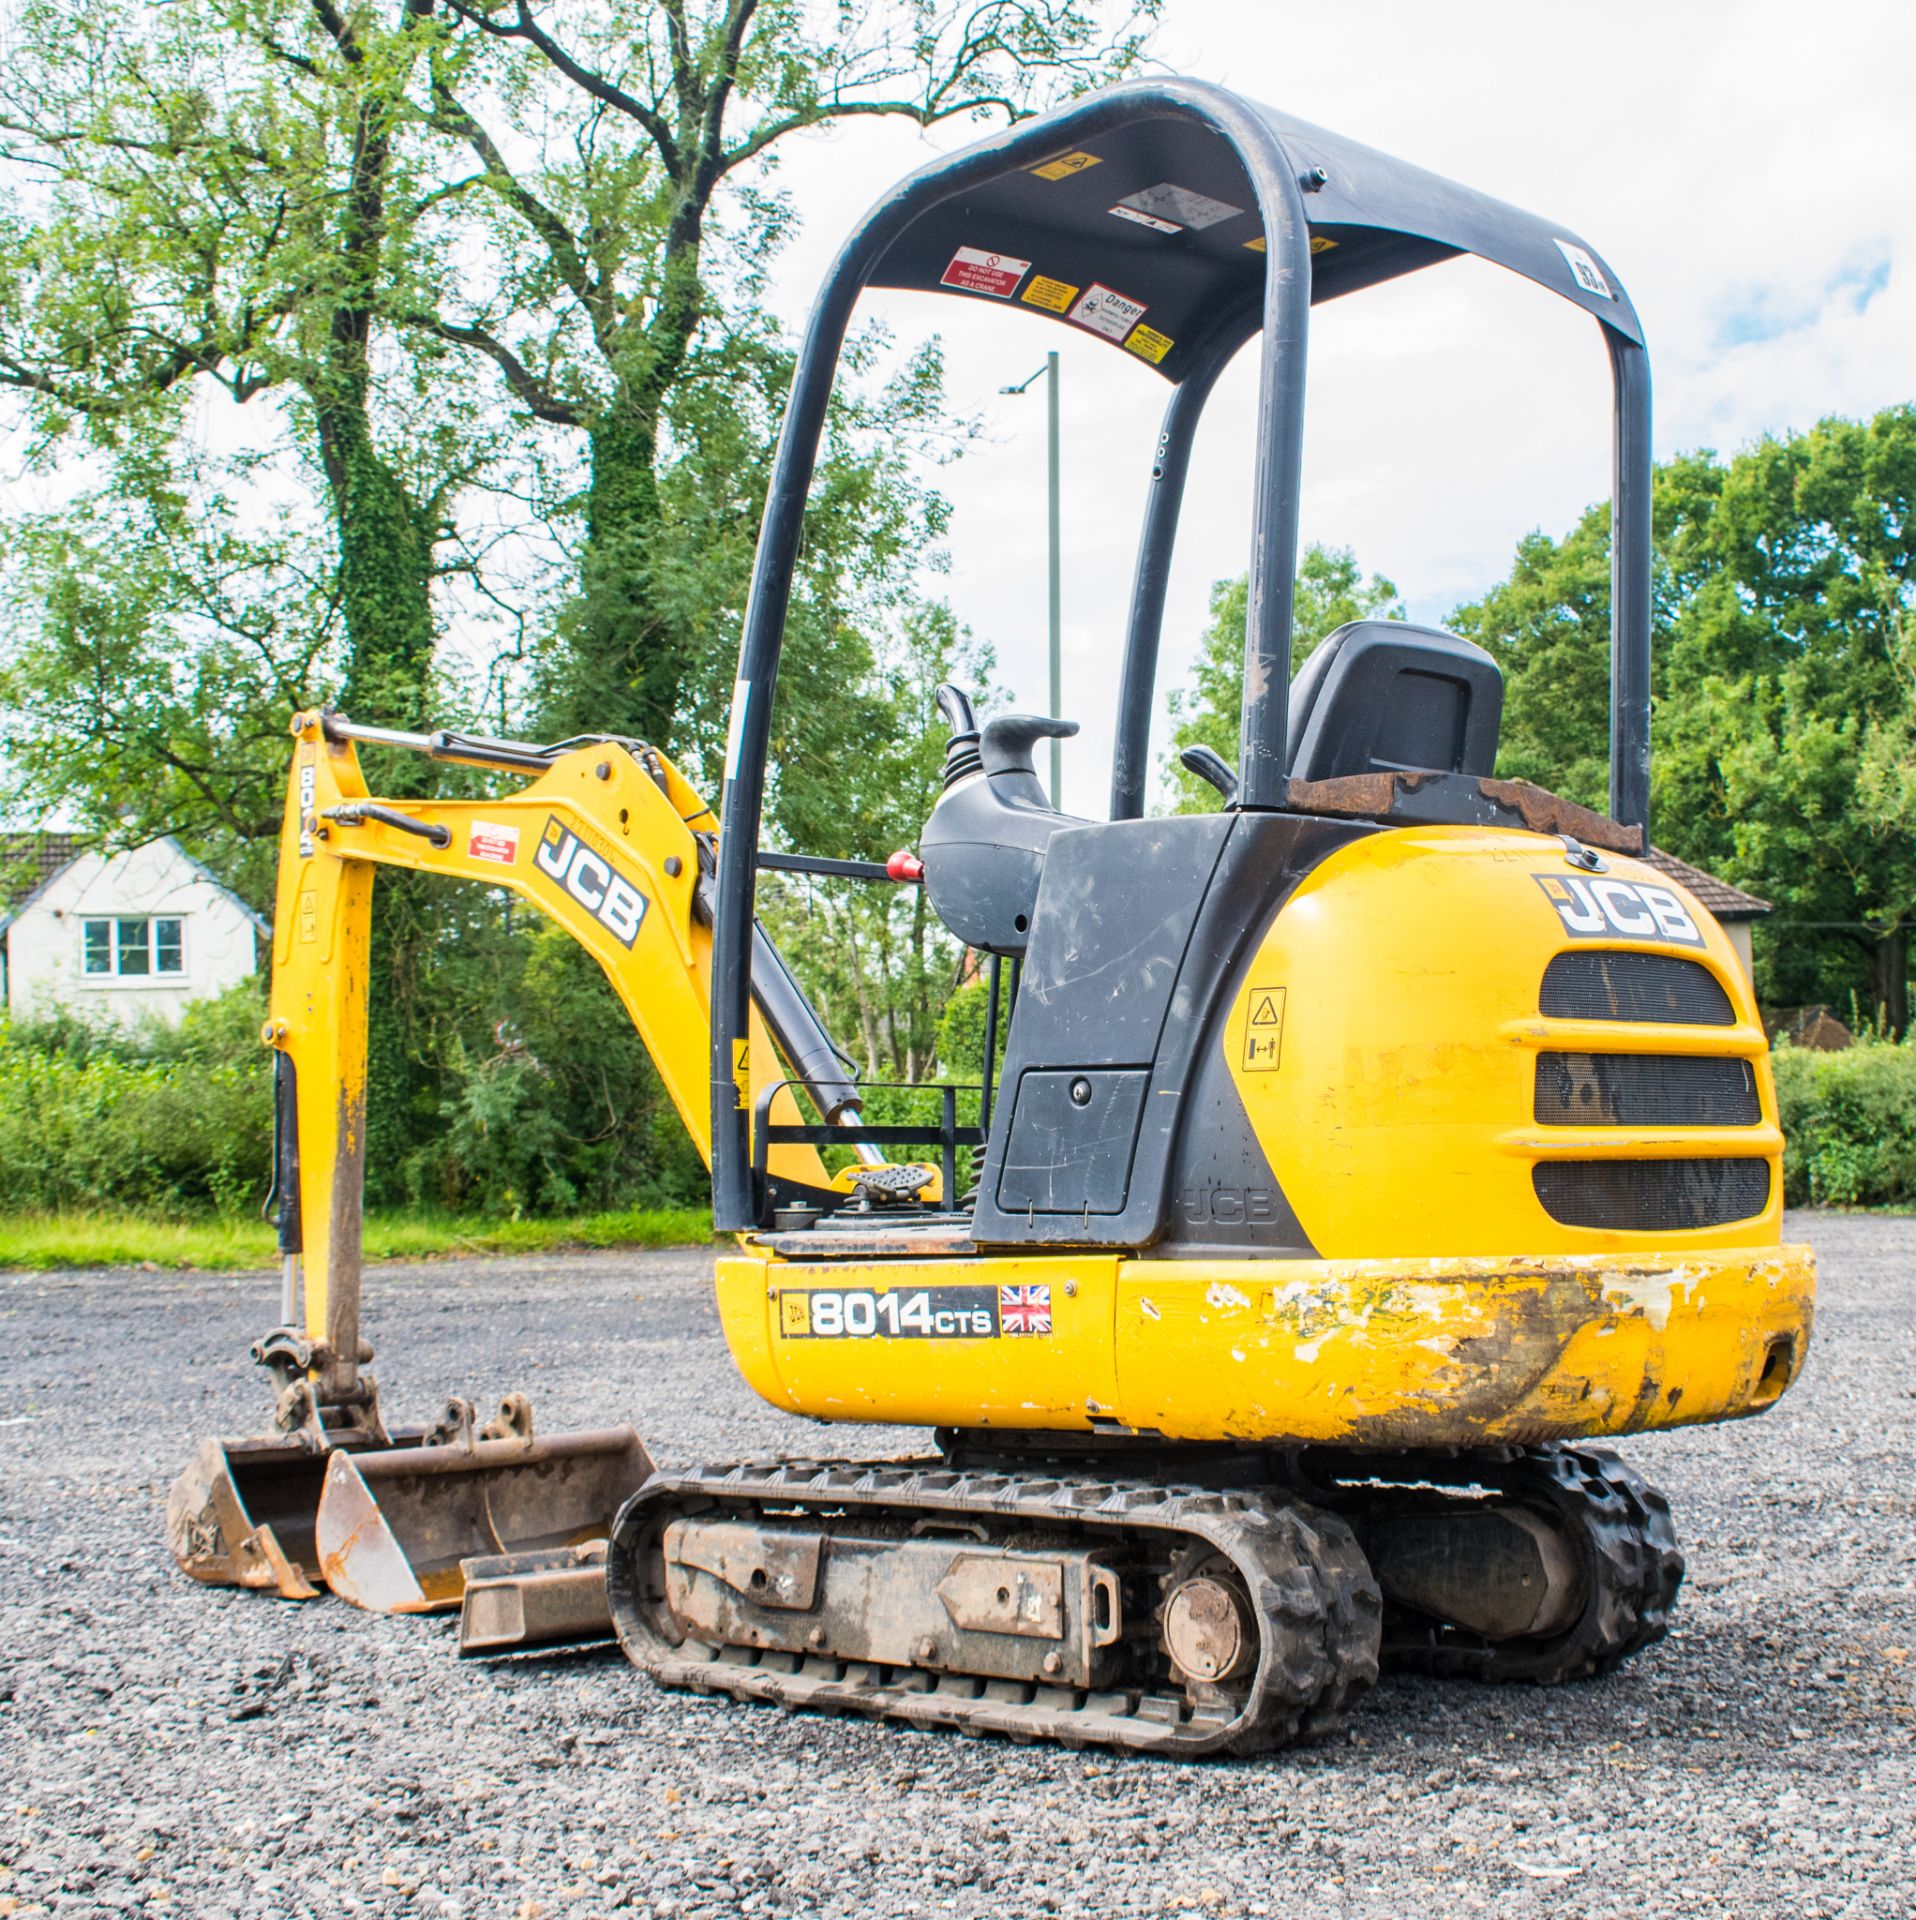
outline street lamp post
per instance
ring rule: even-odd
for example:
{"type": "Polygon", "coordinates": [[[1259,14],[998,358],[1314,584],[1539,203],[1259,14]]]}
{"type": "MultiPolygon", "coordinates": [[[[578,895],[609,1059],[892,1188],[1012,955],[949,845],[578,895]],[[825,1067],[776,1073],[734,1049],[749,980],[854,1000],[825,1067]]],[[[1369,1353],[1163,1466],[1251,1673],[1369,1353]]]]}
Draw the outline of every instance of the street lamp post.
{"type": "MultiPolygon", "coordinates": [[[[1047,381],[1048,484],[1048,574],[1049,716],[1061,718],[1062,693],[1061,642],[1061,555],[1059,354],[1055,351],[1048,353],[1045,365],[1023,382],[1001,388],[1001,394],[1021,395],[1041,377],[1047,381]]],[[[1053,807],[1062,807],[1062,767],[1061,744],[1055,736],[1050,743],[1050,788],[1053,807]]]]}

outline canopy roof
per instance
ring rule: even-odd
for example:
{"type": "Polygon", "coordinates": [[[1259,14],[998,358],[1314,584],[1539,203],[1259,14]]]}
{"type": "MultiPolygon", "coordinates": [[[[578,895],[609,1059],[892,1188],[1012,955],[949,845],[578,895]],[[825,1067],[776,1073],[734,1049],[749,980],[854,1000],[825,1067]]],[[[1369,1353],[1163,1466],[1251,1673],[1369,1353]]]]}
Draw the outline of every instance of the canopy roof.
{"type": "MultiPolygon", "coordinates": [[[[1007,164],[931,204],[891,241],[868,274],[868,284],[961,294],[1057,319],[1108,339],[1177,383],[1198,363],[1211,333],[1228,322],[1239,337],[1255,320],[1267,262],[1265,230],[1250,177],[1231,140],[1217,127],[1154,110],[1146,82],[1137,113],[1046,154],[1030,154],[1030,123],[999,136],[1007,164]]],[[[1185,82],[1179,92],[1210,97],[1258,123],[1274,139],[1301,187],[1310,237],[1313,304],[1461,254],[1473,254],[1517,272],[1579,305],[1624,338],[1641,345],[1639,321],[1615,272],[1573,232],[1342,137],[1217,88],[1185,82]]],[[[915,178],[926,186],[951,163],[936,161],[915,178]]]]}

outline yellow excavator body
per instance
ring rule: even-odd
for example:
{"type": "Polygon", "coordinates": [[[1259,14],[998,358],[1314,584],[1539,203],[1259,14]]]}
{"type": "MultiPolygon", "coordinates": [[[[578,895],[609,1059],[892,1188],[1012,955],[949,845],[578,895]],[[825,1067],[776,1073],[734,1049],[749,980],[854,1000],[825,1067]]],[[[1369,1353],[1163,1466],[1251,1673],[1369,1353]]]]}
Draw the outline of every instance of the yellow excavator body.
{"type": "Polygon", "coordinates": [[[1382,1668],[1550,1684],[1606,1671],[1664,1635],[1684,1570],[1666,1500],[1597,1438],[1762,1413],[1801,1375],[1813,1321],[1812,1257],[1782,1239],[1782,1134],[1752,988],[1724,931],[1650,849],[1651,437],[1643,330],[1612,266],[1567,231],[1217,87],[1159,78],[1106,90],[933,162],[880,200],[836,257],[798,353],[744,618],[717,814],[654,746],[608,735],[547,745],[298,715],[279,870],[271,1009],[283,1323],[254,1348],[278,1385],[271,1433],[203,1448],[168,1502],[174,1552],[195,1577],[404,1611],[463,1604],[466,1650],[608,1633],[654,1680],[711,1694],[1138,1752],[1247,1752],[1336,1730],[1382,1668]],[[632,1428],[543,1437],[518,1393],[484,1423],[462,1399],[425,1428],[386,1427],[359,1330],[371,889],[381,864],[507,890],[551,918],[600,963],[711,1172],[721,1324],[742,1376],[770,1404],[814,1419],[935,1428],[935,1456],[656,1469],[632,1428]],[[977,716],[951,685],[942,793],[885,864],[767,849],[780,654],[836,361],[866,284],[972,299],[1100,339],[1171,393],[1154,451],[1121,667],[1109,817],[1069,817],[1036,774],[1036,747],[1077,731],[1058,714],[977,716]],[[1613,376],[1608,813],[1497,776],[1504,684],[1496,657],[1466,638],[1402,621],[1352,620],[1291,668],[1310,307],[1464,254],[1495,262],[1569,302],[1600,328],[1613,376]],[[857,1077],[755,918],[763,869],[912,886],[987,981],[982,1084],[916,1088],[909,1122],[865,1115],[857,1077]],[[1195,430],[1224,367],[1253,343],[1260,362],[1238,762],[1189,746],[1180,761],[1220,794],[1216,813],[1151,819],[1144,804],[1166,590],[1195,430]],[[524,783],[493,798],[374,798],[361,746],[480,768],[524,783]]]}
{"type": "MultiPolygon", "coordinates": [[[[1562,841],[1519,832],[1430,825],[1352,841],[1311,871],[1259,941],[1214,1042],[1272,1173],[1320,1258],[1278,1260],[1182,1254],[1172,1259],[1075,1252],[813,1261],[779,1254],[780,1235],[752,1238],[720,1263],[720,1303],[733,1358],[762,1397],[811,1417],[938,1426],[1148,1430],[1172,1439],[1396,1447],[1528,1442],[1608,1435],[1721,1419],[1769,1406],[1797,1375],[1807,1350],[1815,1285],[1810,1249],[1781,1245],[1781,1142],[1765,1036],[1734,948],[1702,905],[1639,861],[1610,860],[1603,893],[1569,885],[1562,841]],[[1545,1205],[1552,1169],[1600,1170],[1703,1159],[1739,1162],[1765,1196],[1746,1218],[1672,1235],[1576,1224],[1545,1205]],[[1563,956],[1623,950],[1626,938],[1599,909],[1619,905],[1636,951],[1695,970],[1712,1022],[1561,1017],[1539,1011],[1546,977],[1563,956]],[[1738,1099],[1739,1125],[1620,1123],[1603,1068],[1614,1062],[1700,1063],[1738,1099]],[[1042,1339],[998,1311],[999,1291],[1037,1288],[1046,1302],[1042,1339]],[[1566,916],[1600,919],[1604,948],[1581,949],[1566,916]]],[[[1204,1194],[1207,1213],[1254,1214],[1270,1200],[1254,1188],[1204,1194]]]]}

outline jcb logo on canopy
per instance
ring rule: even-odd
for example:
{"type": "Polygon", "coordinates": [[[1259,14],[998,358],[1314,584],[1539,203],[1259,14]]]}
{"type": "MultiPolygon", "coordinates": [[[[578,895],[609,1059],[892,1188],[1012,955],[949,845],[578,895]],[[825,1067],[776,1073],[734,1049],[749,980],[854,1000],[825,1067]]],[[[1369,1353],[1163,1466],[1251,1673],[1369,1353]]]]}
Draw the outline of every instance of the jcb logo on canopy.
{"type": "Polygon", "coordinates": [[[1664,941],[1702,948],[1705,939],[1693,915],[1678,895],[1669,888],[1609,878],[1586,879],[1564,875],[1534,875],[1556,911],[1565,933],[1580,939],[1601,938],[1664,941]]]}
{"type": "Polygon", "coordinates": [[[634,944],[648,906],[647,898],[617,870],[610,859],[587,844],[556,817],[549,817],[534,855],[536,866],[590,913],[597,922],[629,948],[634,944]]]}

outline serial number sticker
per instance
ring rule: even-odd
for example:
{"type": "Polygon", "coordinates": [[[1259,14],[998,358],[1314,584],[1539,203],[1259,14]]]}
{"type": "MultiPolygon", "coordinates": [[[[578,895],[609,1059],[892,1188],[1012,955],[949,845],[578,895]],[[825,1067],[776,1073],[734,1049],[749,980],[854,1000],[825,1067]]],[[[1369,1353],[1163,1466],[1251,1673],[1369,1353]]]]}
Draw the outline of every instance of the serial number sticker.
{"type": "Polygon", "coordinates": [[[952,1285],[920,1288],[868,1289],[783,1289],[778,1296],[780,1336],[789,1339],[885,1338],[890,1339],[972,1339],[997,1337],[1000,1331],[1000,1287],[988,1285],[952,1285]]]}
{"type": "Polygon", "coordinates": [[[1557,237],[1555,244],[1562,255],[1576,284],[1586,292],[1608,300],[1615,300],[1616,295],[1592,256],[1584,248],[1557,237]]]}
{"type": "Polygon", "coordinates": [[[1061,313],[1067,310],[1080,291],[1078,286],[1039,274],[1035,275],[1020,296],[1021,301],[1051,312],[1061,313]]]}

